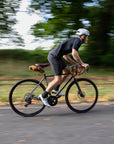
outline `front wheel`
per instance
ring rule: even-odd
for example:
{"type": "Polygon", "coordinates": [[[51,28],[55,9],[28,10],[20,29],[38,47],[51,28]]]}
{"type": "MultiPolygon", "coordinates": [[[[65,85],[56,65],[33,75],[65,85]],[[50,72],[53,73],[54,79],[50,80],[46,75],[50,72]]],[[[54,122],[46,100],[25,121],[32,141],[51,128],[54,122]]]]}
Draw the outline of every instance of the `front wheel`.
{"type": "Polygon", "coordinates": [[[23,80],[22,80],[16,83],[12,88],[9,95],[9,102],[12,109],[18,114],[25,117],[29,117],[34,116],[42,111],[45,107],[43,103],[38,99],[38,95],[43,93],[45,89],[44,85],[40,83],[38,83],[40,82],[34,79],[25,79],[23,80]]]}
{"type": "Polygon", "coordinates": [[[90,80],[86,78],[81,78],[77,79],[77,82],[80,88],[80,91],[79,88],[78,88],[76,83],[74,80],[68,87],[66,93],[66,102],[68,106],[72,111],[80,113],[87,112],[92,109],[95,105],[97,101],[98,97],[98,90],[95,84],[90,80]]]}

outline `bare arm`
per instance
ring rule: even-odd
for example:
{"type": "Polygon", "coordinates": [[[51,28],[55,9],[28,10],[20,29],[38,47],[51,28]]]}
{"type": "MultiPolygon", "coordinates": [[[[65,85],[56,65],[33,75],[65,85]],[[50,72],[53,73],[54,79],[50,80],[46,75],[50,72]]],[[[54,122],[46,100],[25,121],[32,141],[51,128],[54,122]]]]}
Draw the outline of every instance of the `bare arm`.
{"type": "Polygon", "coordinates": [[[63,55],[63,58],[67,61],[73,65],[77,64],[76,63],[69,55],[63,55]]]}
{"type": "Polygon", "coordinates": [[[75,60],[80,64],[81,64],[82,67],[87,68],[89,67],[89,64],[84,63],[81,59],[78,53],[78,50],[77,52],[74,48],[72,51],[72,55],[75,60]]]}
{"type": "Polygon", "coordinates": [[[72,51],[72,55],[75,60],[80,64],[83,65],[84,62],[82,61],[78,53],[78,50],[77,52],[74,48],[72,51]]]}

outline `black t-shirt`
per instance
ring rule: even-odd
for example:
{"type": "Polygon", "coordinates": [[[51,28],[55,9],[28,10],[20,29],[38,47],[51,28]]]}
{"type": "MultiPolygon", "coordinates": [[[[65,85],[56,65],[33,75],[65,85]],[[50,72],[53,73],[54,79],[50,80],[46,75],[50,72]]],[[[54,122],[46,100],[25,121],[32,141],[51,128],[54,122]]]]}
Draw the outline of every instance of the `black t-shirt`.
{"type": "Polygon", "coordinates": [[[73,47],[77,52],[80,46],[81,46],[81,42],[80,38],[75,37],[77,38],[75,38],[71,38],[64,41],[57,46],[55,48],[50,51],[50,55],[51,54],[59,58],[62,57],[62,56],[72,52],[73,47]]]}

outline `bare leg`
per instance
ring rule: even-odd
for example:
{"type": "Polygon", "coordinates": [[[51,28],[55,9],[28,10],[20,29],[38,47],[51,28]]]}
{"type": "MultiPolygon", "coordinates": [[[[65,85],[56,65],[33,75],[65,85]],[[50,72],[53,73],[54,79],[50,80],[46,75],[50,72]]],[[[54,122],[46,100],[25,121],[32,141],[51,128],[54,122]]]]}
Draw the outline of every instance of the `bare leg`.
{"type": "Polygon", "coordinates": [[[48,86],[46,90],[47,92],[51,92],[57,85],[59,85],[60,82],[62,78],[62,76],[54,76],[54,80],[51,81],[48,86]]]}
{"type": "MultiPolygon", "coordinates": [[[[61,83],[65,81],[65,79],[69,76],[67,75],[59,75],[61,76],[56,76],[55,75],[54,80],[51,81],[48,86],[46,90],[48,92],[50,92],[57,87],[57,86],[63,84],[61,83]]],[[[69,73],[69,71],[67,67],[63,70],[63,73],[69,73]]]]}
{"type": "MultiPolygon", "coordinates": [[[[60,85],[65,81],[68,76],[69,75],[62,75],[61,82],[59,83],[60,85]]],[[[70,72],[68,68],[66,66],[64,70],[63,68],[63,73],[69,73],[70,72]]]]}

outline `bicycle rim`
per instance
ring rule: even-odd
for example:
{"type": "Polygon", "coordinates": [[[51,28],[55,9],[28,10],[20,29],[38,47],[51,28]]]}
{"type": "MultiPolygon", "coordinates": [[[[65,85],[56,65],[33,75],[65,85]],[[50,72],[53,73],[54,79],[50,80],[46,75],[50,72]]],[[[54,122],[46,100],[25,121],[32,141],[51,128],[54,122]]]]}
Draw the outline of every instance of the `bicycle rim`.
{"type": "Polygon", "coordinates": [[[32,79],[27,79],[20,81],[14,85],[10,92],[9,96],[9,100],[11,108],[18,114],[22,116],[28,117],[33,116],[34,116],[42,111],[44,108],[45,107],[41,101],[37,98],[39,94],[42,94],[45,89],[44,85],[40,84],[42,83],[39,84],[39,81],[32,79]],[[32,98],[30,99],[29,97],[31,96],[32,98]],[[28,106],[25,105],[28,104],[28,106]]]}
{"type": "Polygon", "coordinates": [[[84,78],[79,78],[81,79],[77,79],[77,81],[81,89],[81,92],[83,93],[80,93],[77,87],[75,82],[74,81],[69,85],[67,90],[66,93],[66,102],[68,106],[72,111],[80,113],[89,111],[90,110],[94,107],[97,101],[98,97],[98,91],[96,86],[91,80],[84,78]]]}

